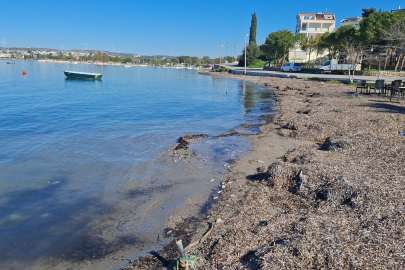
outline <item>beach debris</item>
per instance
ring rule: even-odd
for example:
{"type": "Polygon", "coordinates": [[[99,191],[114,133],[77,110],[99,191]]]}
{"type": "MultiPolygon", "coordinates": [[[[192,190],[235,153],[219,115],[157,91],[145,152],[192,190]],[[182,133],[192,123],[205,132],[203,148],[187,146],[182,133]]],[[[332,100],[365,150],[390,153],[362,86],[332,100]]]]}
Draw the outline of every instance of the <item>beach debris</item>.
{"type": "Polygon", "coordinates": [[[318,97],[322,96],[319,92],[315,92],[307,96],[308,97],[318,98],[318,97]]]}
{"type": "Polygon", "coordinates": [[[203,242],[204,242],[204,241],[213,231],[214,225],[212,223],[208,223],[210,224],[210,229],[199,239],[191,243],[185,248],[184,249],[186,252],[197,245],[203,242]]]}
{"type": "Polygon", "coordinates": [[[180,239],[181,240],[177,240],[176,243],[177,246],[180,254],[180,258],[186,258],[185,252],[182,244],[182,240],[180,239]]]}
{"type": "Polygon", "coordinates": [[[300,185],[299,189],[302,190],[304,187],[305,176],[302,171],[301,169],[299,176],[300,181],[299,185],[300,185]]]}
{"type": "Polygon", "coordinates": [[[180,257],[177,259],[176,264],[173,268],[175,270],[182,270],[197,269],[197,266],[200,266],[199,257],[200,256],[195,255],[191,255],[187,257],[182,244],[182,240],[178,240],[177,242],[176,240],[176,244],[180,253],[180,257]]]}
{"type": "Polygon", "coordinates": [[[398,135],[402,135],[405,136],[405,131],[398,131],[398,135]]]}
{"type": "Polygon", "coordinates": [[[216,179],[212,179],[210,181],[212,182],[216,179]]]}
{"type": "Polygon", "coordinates": [[[213,197],[214,200],[219,198],[217,197],[219,196],[217,196],[213,197]]]}
{"type": "Polygon", "coordinates": [[[178,142],[174,149],[174,150],[187,149],[189,144],[190,144],[190,141],[200,140],[208,137],[208,135],[204,134],[200,134],[198,135],[191,135],[183,136],[178,139],[178,142]]]}
{"type": "Polygon", "coordinates": [[[219,224],[223,222],[224,221],[220,218],[219,217],[216,221],[217,224],[219,224]]]}
{"type": "Polygon", "coordinates": [[[350,95],[349,96],[348,98],[352,99],[356,98],[361,99],[362,97],[359,93],[355,93],[350,95]]]}

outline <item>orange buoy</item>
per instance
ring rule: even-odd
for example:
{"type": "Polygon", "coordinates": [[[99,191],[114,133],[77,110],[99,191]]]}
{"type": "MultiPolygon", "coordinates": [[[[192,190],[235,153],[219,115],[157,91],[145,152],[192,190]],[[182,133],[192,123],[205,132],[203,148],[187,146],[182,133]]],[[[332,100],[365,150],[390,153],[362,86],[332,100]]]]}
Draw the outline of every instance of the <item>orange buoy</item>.
{"type": "Polygon", "coordinates": [[[23,75],[26,75],[26,71],[23,71],[23,75]]]}

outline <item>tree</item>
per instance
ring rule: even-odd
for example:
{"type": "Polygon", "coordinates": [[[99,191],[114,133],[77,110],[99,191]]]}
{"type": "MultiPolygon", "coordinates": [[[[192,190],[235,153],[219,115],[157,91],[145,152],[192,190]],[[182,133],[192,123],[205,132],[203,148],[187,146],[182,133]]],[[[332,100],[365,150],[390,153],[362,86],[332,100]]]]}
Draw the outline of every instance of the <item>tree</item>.
{"type": "Polygon", "coordinates": [[[130,57],[124,57],[126,58],[122,59],[122,62],[125,63],[131,63],[132,62],[132,58],[130,57]]]}
{"type": "Polygon", "coordinates": [[[266,40],[265,44],[263,45],[263,49],[265,53],[268,60],[279,59],[281,58],[281,64],[283,65],[286,58],[289,52],[295,45],[299,37],[294,35],[291,31],[287,30],[280,30],[275,32],[270,33],[266,40]]]}
{"type": "Polygon", "coordinates": [[[233,61],[234,57],[230,56],[226,56],[225,58],[225,62],[226,60],[229,64],[230,63],[233,61]]]}
{"type": "Polygon", "coordinates": [[[191,57],[191,61],[193,65],[194,63],[194,65],[198,63],[198,57],[191,57]]]}
{"type": "MultiPolygon", "coordinates": [[[[246,66],[250,66],[249,65],[254,63],[256,60],[261,54],[260,48],[255,44],[257,43],[252,43],[246,46],[246,66]]],[[[245,52],[243,49],[241,59],[240,57],[238,65],[240,66],[244,66],[245,64],[245,52]]]]}
{"type": "MultiPolygon", "coordinates": [[[[246,48],[246,65],[249,65],[255,62],[256,58],[260,56],[261,52],[259,47],[257,46],[256,41],[257,20],[257,18],[255,12],[252,15],[251,25],[250,27],[249,42],[248,46],[246,48]]],[[[245,50],[242,51],[242,56],[239,60],[238,66],[244,66],[245,64],[245,50]]]]}
{"type": "Polygon", "coordinates": [[[378,11],[380,12],[375,12],[370,14],[366,17],[360,22],[360,33],[362,40],[368,44],[377,45],[386,45],[387,41],[381,38],[389,27],[394,24],[398,21],[405,16],[404,12],[396,12],[392,13],[388,12],[384,12],[378,11]]]}
{"type": "Polygon", "coordinates": [[[256,44],[256,39],[257,23],[257,18],[255,12],[252,15],[251,25],[250,30],[249,41],[249,45],[253,43],[256,44]]]}
{"type": "Polygon", "coordinates": [[[367,9],[362,9],[362,16],[363,18],[368,17],[369,17],[369,15],[376,12],[376,9],[372,7],[373,8],[367,9]]]}
{"type": "Polygon", "coordinates": [[[322,47],[319,47],[320,39],[321,41],[322,35],[320,34],[318,34],[315,38],[312,36],[307,37],[301,40],[301,48],[309,54],[309,58],[308,62],[310,62],[312,53],[314,52],[318,52],[318,49],[321,49],[322,51],[322,47]]]}
{"type": "Polygon", "coordinates": [[[212,61],[209,56],[203,56],[203,58],[202,63],[205,64],[212,64],[212,61]]]}
{"type": "Polygon", "coordinates": [[[101,53],[99,50],[95,55],[94,53],[93,60],[97,61],[101,61],[101,53]]]}
{"type": "Polygon", "coordinates": [[[404,47],[405,49],[405,16],[401,18],[400,18],[393,24],[388,28],[386,30],[383,34],[382,39],[390,42],[394,48],[398,52],[397,55],[397,59],[395,67],[395,71],[397,71],[398,67],[401,57],[402,55],[402,58],[401,71],[404,64],[405,58],[404,47]]]}

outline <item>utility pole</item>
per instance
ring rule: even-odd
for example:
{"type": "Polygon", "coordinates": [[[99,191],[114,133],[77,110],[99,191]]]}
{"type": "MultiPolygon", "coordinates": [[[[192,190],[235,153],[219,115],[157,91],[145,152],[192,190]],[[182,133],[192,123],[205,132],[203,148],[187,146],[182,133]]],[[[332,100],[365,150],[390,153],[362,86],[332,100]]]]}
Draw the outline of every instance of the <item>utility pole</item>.
{"type": "Polygon", "coordinates": [[[239,46],[235,44],[235,53],[234,62],[236,62],[236,47],[239,46]]]}

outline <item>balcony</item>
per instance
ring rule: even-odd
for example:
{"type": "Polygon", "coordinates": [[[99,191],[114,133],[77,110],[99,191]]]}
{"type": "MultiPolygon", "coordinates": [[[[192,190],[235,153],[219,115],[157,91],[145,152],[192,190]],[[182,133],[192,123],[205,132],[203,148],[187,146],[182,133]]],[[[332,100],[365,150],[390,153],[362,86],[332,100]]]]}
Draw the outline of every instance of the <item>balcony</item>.
{"type": "Polygon", "coordinates": [[[328,27],[330,28],[323,28],[319,27],[313,28],[305,27],[307,28],[297,28],[297,33],[321,33],[330,32],[334,32],[336,28],[328,27]]]}

